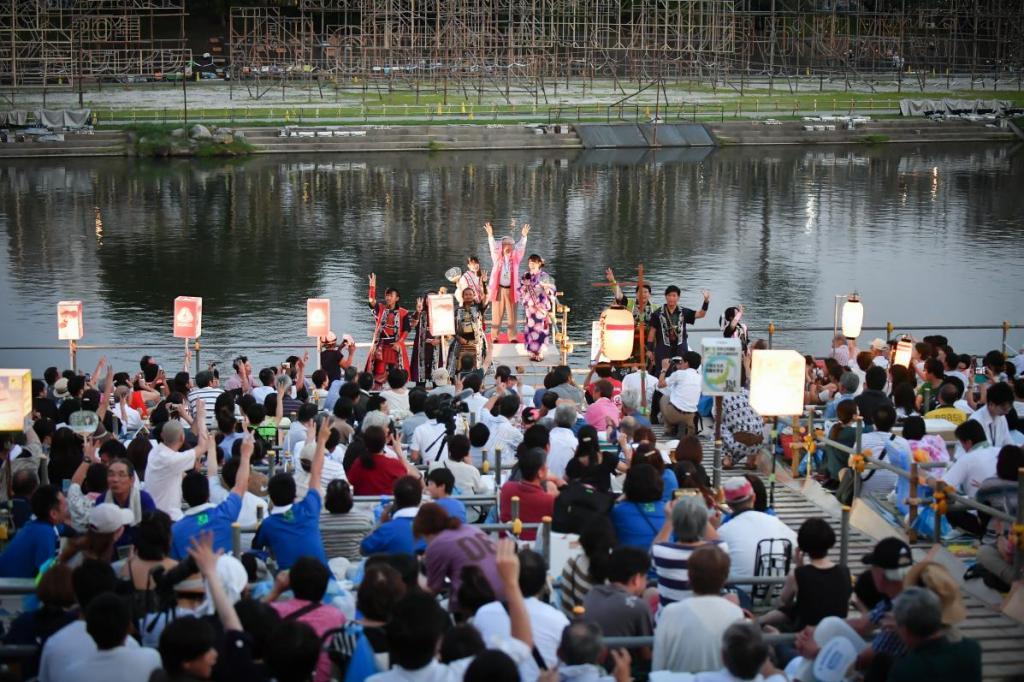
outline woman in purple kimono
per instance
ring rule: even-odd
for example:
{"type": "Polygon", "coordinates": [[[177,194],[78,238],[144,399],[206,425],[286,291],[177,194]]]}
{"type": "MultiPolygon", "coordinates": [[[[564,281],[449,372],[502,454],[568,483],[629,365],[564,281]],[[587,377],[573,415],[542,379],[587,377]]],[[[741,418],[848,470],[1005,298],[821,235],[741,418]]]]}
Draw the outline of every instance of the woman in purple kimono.
{"type": "Polygon", "coordinates": [[[519,294],[523,304],[526,321],[524,337],[525,345],[530,354],[531,361],[539,362],[543,360],[542,350],[550,334],[551,317],[555,304],[555,282],[548,273],[543,270],[544,262],[540,255],[532,254],[528,260],[528,271],[522,276],[519,294]]]}

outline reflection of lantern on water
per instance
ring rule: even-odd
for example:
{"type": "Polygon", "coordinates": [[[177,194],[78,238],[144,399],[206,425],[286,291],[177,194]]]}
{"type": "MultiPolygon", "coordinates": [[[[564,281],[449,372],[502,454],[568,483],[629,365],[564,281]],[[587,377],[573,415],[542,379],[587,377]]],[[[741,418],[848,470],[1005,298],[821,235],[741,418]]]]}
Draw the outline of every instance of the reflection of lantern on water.
{"type": "Polygon", "coordinates": [[[626,360],[631,356],[634,342],[634,320],[631,312],[621,306],[611,306],[602,313],[600,321],[601,329],[601,348],[603,355],[613,362],[626,360]]]}
{"type": "Polygon", "coordinates": [[[804,357],[794,350],[756,350],[752,353],[751,366],[750,403],[754,410],[762,416],[785,416],[798,415],[803,412],[805,364],[804,357]]]}

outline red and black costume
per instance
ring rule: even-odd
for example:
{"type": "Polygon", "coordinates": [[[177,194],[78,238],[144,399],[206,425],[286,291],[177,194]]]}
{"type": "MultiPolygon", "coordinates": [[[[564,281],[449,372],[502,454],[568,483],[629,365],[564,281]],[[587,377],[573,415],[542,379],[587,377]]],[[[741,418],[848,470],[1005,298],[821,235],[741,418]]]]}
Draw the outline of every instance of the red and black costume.
{"type": "Polygon", "coordinates": [[[374,344],[366,364],[366,371],[372,371],[376,384],[384,384],[389,371],[395,367],[408,370],[409,362],[405,341],[412,327],[413,317],[406,308],[398,306],[391,308],[376,300],[376,286],[370,286],[368,304],[375,320],[374,344]]]}

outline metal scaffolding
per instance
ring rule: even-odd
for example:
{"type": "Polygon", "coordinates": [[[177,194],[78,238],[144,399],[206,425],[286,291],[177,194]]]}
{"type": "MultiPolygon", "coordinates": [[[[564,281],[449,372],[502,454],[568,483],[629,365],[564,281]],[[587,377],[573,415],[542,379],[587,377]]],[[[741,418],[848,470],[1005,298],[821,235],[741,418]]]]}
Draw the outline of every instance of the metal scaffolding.
{"type": "Polygon", "coordinates": [[[80,80],[116,80],[158,76],[162,74],[183,70],[192,55],[185,45],[185,16],[184,0],[0,0],[0,83],[15,86],[23,85],[68,83],[80,80]]]}

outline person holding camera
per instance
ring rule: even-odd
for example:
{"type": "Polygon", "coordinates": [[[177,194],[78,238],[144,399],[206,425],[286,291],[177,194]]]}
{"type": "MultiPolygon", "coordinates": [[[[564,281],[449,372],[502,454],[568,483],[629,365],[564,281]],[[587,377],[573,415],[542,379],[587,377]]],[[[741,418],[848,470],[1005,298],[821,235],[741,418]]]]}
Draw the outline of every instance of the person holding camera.
{"type": "Polygon", "coordinates": [[[701,363],[701,355],[692,351],[687,351],[681,356],[662,360],[662,368],[658,382],[659,388],[669,390],[661,396],[660,405],[662,420],[666,427],[666,434],[681,438],[695,432],[695,417],[701,392],[701,378],[698,369],[701,363]]]}

